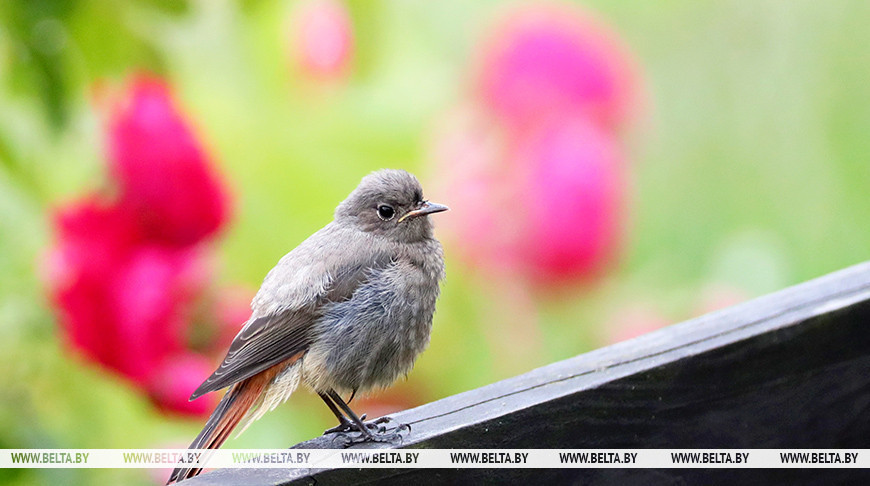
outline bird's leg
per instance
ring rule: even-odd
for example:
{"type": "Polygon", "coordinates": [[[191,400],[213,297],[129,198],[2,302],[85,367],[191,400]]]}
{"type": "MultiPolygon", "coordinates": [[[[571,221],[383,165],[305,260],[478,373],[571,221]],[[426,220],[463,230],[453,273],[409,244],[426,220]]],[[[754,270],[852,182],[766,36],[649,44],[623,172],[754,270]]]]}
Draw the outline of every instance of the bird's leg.
{"type": "Polygon", "coordinates": [[[334,390],[330,390],[328,393],[329,398],[353,421],[353,425],[355,425],[357,430],[369,440],[375,440],[375,437],[371,433],[366,425],[352,410],[334,390]]]}
{"type": "MultiPolygon", "coordinates": [[[[318,395],[326,404],[339,421],[339,425],[325,431],[324,434],[346,432],[357,429],[355,424],[342,414],[330,397],[326,394],[318,392],[318,395]]],[[[382,417],[369,423],[364,422],[367,427],[374,428],[376,425],[389,422],[392,419],[388,417],[382,417]]],[[[360,421],[364,421],[366,417],[366,413],[359,417],[360,421]]]]}
{"type": "MultiPolygon", "coordinates": [[[[381,424],[390,422],[392,419],[388,417],[383,417],[367,423],[362,421],[366,416],[358,417],[334,390],[330,390],[327,395],[353,422],[351,426],[355,425],[357,430],[361,433],[362,440],[368,440],[380,442],[391,442],[400,437],[397,432],[387,432],[381,424]],[[376,431],[376,434],[371,433],[376,431]]],[[[398,429],[400,431],[404,428],[400,426],[398,429]]]]}
{"type": "Polygon", "coordinates": [[[318,392],[320,397],[326,404],[339,421],[339,425],[329,429],[323,433],[326,434],[341,432],[346,432],[353,430],[354,426],[339,410],[330,397],[326,394],[318,392]]]}

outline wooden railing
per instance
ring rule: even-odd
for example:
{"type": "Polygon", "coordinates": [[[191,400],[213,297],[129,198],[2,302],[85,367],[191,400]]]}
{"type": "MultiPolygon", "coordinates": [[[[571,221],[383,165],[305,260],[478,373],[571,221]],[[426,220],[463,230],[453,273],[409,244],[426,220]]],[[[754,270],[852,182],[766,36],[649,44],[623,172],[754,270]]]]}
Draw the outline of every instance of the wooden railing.
{"type": "MultiPolygon", "coordinates": [[[[393,415],[396,422],[411,424],[402,448],[554,448],[577,449],[614,448],[868,448],[870,444],[870,263],[864,263],[757,299],[476,389],[393,415]]],[[[404,484],[555,483],[583,484],[593,481],[651,484],[709,484],[711,480],[741,483],[773,480],[799,483],[856,480],[865,474],[859,470],[828,470],[582,469],[441,469],[230,469],[211,471],[184,484],[192,485],[404,484]]],[[[334,436],[323,436],[294,446],[298,448],[334,448],[334,436]]],[[[389,446],[372,443],[355,445],[351,449],[369,449],[389,446]]]]}

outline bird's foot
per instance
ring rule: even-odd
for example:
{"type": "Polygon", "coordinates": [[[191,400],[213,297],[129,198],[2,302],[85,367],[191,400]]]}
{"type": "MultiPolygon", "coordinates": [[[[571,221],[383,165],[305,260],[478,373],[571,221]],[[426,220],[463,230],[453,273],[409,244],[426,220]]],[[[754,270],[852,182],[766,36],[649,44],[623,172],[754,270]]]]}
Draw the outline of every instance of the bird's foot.
{"type": "MultiPolygon", "coordinates": [[[[386,429],[383,424],[388,424],[394,421],[393,417],[384,416],[368,422],[364,422],[367,415],[363,413],[360,418],[368,430],[383,433],[386,429]]],[[[344,418],[341,423],[337,426],[324,431],[324,435],[334,433],[342,433],[354,431],[360,432],[360,430],[356,423],[355,423],[344,418]]],[[[398,429],[406,429],[410,430],[410,426],[406,424],[399,424],[398,429]]]]}
{"type": "Polygon", "coordinates": [[[349,421],[343,420],[340,424],[332,428],[328,429],[324,431],[324,435],[335,433],[343,433],[351,431],[356,429],[356,425],[349,421]]]}
{"type": "Polygon", "coordinates": [[[346,448],[356,444],[371,442],[386,443],[394,445],[399,445],[403,442],[404,438],[400,430],[387,431],[374,433],[345,432],[339,433],[333,438],[333,443],[343,448],[346,448]]]}
{"type": "MultiPolygon", "coordinates": [[[[402,433],[410,430],[410,426],[406,424],[399,424],[396,426],[388,429],[386,425],[394,422],[393,418],[385,416],[368,422],[362,422],[366,429],[361,431],[357,424],[347,421],[332,429],[325,432],[328,433],[336,433],[339,435],[332,440],[338,439],[345,448],[355,444],[366,442],[400,443],[404,440],[402,433]]],[[[366,416],[362,415],[360,418],[364,420],[366,416]]]]}

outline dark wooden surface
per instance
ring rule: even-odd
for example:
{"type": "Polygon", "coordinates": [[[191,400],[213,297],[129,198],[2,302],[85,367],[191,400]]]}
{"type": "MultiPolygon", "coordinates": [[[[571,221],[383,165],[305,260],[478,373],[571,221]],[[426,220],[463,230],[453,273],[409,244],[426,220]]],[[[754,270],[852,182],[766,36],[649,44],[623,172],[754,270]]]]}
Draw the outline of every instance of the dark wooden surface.
{"type": "MultiPolygon", "coordinates": [[[[864,263],[767,296],[532,371],[516,377],[395,414],[396,421],[413,425],[402,447],[435,448],[870,448],[870,263],[864,263]]],[[[330,470],[238,469],[212,471],[185,483],[189,485],[392,484],[558,483],[685,484],[754,483],[813,484],[860,483],[869,479],[863,470],[722,470],[686,469],[650,470],[582,469],[543,470],[539,469],[338,469],[330,470]]],[[[307,448],[335,447],[328,435],[295,446],[307,448]]],[[[359,444],[355,449],[387,447],[382,444],[359,444]]]]}

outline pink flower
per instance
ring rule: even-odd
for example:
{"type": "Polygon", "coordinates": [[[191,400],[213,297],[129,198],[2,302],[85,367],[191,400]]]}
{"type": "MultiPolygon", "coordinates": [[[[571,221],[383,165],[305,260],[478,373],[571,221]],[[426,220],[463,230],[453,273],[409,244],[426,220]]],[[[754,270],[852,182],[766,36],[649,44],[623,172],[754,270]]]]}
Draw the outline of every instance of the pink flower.
{"type": "Polygon", "coordinates": [[[523,141],[517,151],[516,163],[528,171],[523,190],[524,202],[516,216],[525,218],[526,226],[521,242],[524,261],[533,280],[543,283],[558,283],[584,277],[590,277],[600,273],[615,252],[621,232],[622,215],[621,210],[624,191],[623,162],[621,152],[614,138],[590,122],[581,118],[558,119],[543,126],[523,141]]]}
{"type": "Polygon", "coordinates": [[[437,165],[432,179],[430,193],[438,195],[439,201],[451,207],[451,217],[436,221],[437,227],[458,254],[473,265],[489,272],[514,271],[522,259],[519,242],[526,225],[522,204],[518,201],[519,183],[516,171],[506,169],[506,144],[490,120],[469,106],[450,111],[438,126],[432,141],[434,161],[437,165]]]}
{"type": "Polygon", "coordinates": [[[444,222],[448,238],[472,266],[490,273],[509,273],[541,287],[580,281],[600,275],[614,258],[623,229],[627,169],[619,130],[634,116],[640,87],[634,64],[615,35],[578,8],[534,3],[516,10],[501,23],[477,60],[470,107],[452,115],[436,135],[434,154],[439,194],[454,211],[444,222]]]}
{"type": "Polygon", "coordinates": [[[439,135],[438,173],[433,187],[453,212],[443,223],[447,239],[469,263],[488,272],[513,272],[539,285],[555,285],[596,276],[606,268],[617,248],[623,220],[622,208],[625,189],[623,157],[616,139],[582,117],[552,119],[534,131],[523,132],[520,139],[498,141],[507,146],[501,153],[488,147],[494,141],[478,134],[471,126],[455,120],[451,124],[456,130],[439,135]]]}
{"type": "Polygon", "coordinates": [[[616,127],[628,120],[639,104],[637,68],[617,36],[588,13],[572,6],[535,4],[514,10],[499,27],[483,53],[477,79],[477,92],[486,105],[506,123],[512,126],[523,126],[556,112],[580,112],[604,126],[616,127]]]}
{"type": "Polygon", "coordinates": [[[154,374],[149,385],[149,393],[156,403],[162,408],[168,411],[190,415],[201,415],[208,414],[214,406],[214,398],[202,400],[189,401],[189,396],[213,371],[214,365],[209,359],[194,353],[184,352],[170,357],[154,374]]]}
{"type": "Polygon", "coordinates": [[[302,69],[303,73],[316,78],[334,79],[344,77],[349,70],[354,48],[353,28],[350,15],[345,4],[337,0],[308,0],[299,6],[294,15],[292,44],[294,48],[294,57],[302,69]]]}
{"type": "Polygon", "coordinates": [[[130,85],[126,100],[111,116],[108,131],[108,148],[111,169],[120,187],[120,204],[136,218],[145,237],[152,241],[177,246],[190,245],[214,233],[228,219],[229,205],[228,196],[206,153],[179,112],[167,86],[159,80],[138,76],[130,85]]]}

